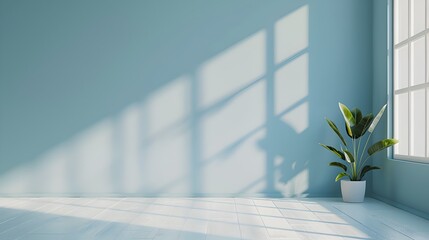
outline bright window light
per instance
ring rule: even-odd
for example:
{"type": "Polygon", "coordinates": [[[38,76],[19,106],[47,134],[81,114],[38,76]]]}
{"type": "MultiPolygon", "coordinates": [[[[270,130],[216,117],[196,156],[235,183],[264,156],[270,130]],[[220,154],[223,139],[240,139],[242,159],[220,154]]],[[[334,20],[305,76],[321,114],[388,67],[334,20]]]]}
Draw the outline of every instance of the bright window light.
{"type": "Polygon", "coordinates": [[[427,18],[428,14],[427,1],[423,0],[395,0],[394,5],[394,77],[393,81],[394,89],[394,137],[399,139],[399,143],[394,148],[394,158],[399,159],[409,160],[429,163],[429,102],[428,57],[429,29],[427,18]]]}

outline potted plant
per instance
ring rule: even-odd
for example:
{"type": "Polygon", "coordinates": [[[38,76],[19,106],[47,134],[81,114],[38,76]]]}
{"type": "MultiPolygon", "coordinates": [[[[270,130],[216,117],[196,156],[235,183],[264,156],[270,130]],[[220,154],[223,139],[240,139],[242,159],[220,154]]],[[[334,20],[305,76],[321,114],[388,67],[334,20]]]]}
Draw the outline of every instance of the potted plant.
{"type": "Polygon", "coordinates": [[[340,138],[340,149],[328,145],[320,144],[323,147],[333,153],[344,162],[330,162],[328,165],[341,168],[343,171],[336,176],[335,181],[342,179],[343,177],[347,177],[347,180],[341,180],[341,189],[343,201],[348,202],[363,202],[365,194],[366,180],[362,180],[366,173],[372,170],[380,169],[379,167],[370,165],[365,165],[372,155],[397,143],[399,140],[389,138],[378,141],[368,148],[367,147],[373,132],[384,112],[387,104],[383,106],[376,116],[374,117],[372,113],[363,116],[361,111],[357,108],[350,110],[343,104],[339,102],[339,107],[345,122],[345,130],[350,140],[346,141],[334,122],[326,118],[327,123],[334,132],[340,138]],[[361,141],[366,135],[366,139],[363,148],[361,148],[361,141]]]}

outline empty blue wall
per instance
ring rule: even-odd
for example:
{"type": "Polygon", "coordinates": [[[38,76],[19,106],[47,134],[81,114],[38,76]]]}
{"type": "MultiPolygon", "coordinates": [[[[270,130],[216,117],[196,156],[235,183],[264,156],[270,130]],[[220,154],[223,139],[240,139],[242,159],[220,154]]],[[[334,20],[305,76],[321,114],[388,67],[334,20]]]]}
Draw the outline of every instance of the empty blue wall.
{"type": "MultiPolygon", "coordinates": [[[[379,165],[383,170],[373,172],[373,184],[372,186],[373,196],[424,217],[429,218],[429,191],[427,185],[429,181],[429,164],[415,163],[414,162],[388,159],[385,154],[381,154],[373,160],[374,164],[379,165]]],[[[374,72],[373,95],[373,111],[376,112],[387,100],[391,94],[388,90],[389,73],[391,69],[388,64],[388,59],[390,56],[388,41],[391,41],[389,37],[390,32],[388,26],[392,26],[388,17],[388,13],[391,12],[392,6],[390,4],[394,1],[386,0],[374,1],[374,72]]],[[[384,117],[378,127],[379,130],[375,136],[381,139],[388,134],[389,127],[387,123],[387,117],[384,117]]]]}
{"type": "Polygon", "coordinates": [[[325,116],[339,123],[341,119],[337,106],[338,100],[352,107],[358,106],[366,112],[372,110],[372,1],[340,0],[318,1],[192,1],[20,1],[2,0],[0,4],[0,194],[5,195],[77,195],[206,196],[339,196],[339,185],[333,181],[338,170],[326,165],[335,158],[318,146],[319,142],[335,145],[338,141],[324,121],[325,116]]]}

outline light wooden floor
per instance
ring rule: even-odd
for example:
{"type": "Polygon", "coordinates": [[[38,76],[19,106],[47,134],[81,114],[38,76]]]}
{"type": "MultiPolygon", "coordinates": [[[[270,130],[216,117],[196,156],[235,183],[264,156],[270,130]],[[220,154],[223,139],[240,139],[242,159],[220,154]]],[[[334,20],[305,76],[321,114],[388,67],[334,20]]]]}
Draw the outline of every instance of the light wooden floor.
{"type": "Polygon", "coordinates": [[[362,204],[347,204],[338,199],[278,199],[256,198],[0,198],[0,239],[104,239],[164,239],[173,240],[222,239],[226,240],[245,239],[367,239],[429,239],[429,221],[423,219],[373,199],[368,199],[362,204]]]}

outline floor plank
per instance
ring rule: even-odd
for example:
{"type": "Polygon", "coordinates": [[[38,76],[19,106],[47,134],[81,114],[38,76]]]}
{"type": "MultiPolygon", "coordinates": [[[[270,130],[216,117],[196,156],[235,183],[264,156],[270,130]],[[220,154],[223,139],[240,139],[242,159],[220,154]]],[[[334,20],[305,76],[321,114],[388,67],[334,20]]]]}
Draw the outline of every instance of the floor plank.
{"type": "Polygon", "coordinates": [[[369,197],[364,203],[343,203],[341,199],[327,198],[289,199],[271,198],[0,198],[0,239],[109,239],[198,240],[227,240],[250,239],[266,240],[273,239],[347,239],[351,240],[362,239],[429,239],[429,221],[369,197]]]}

